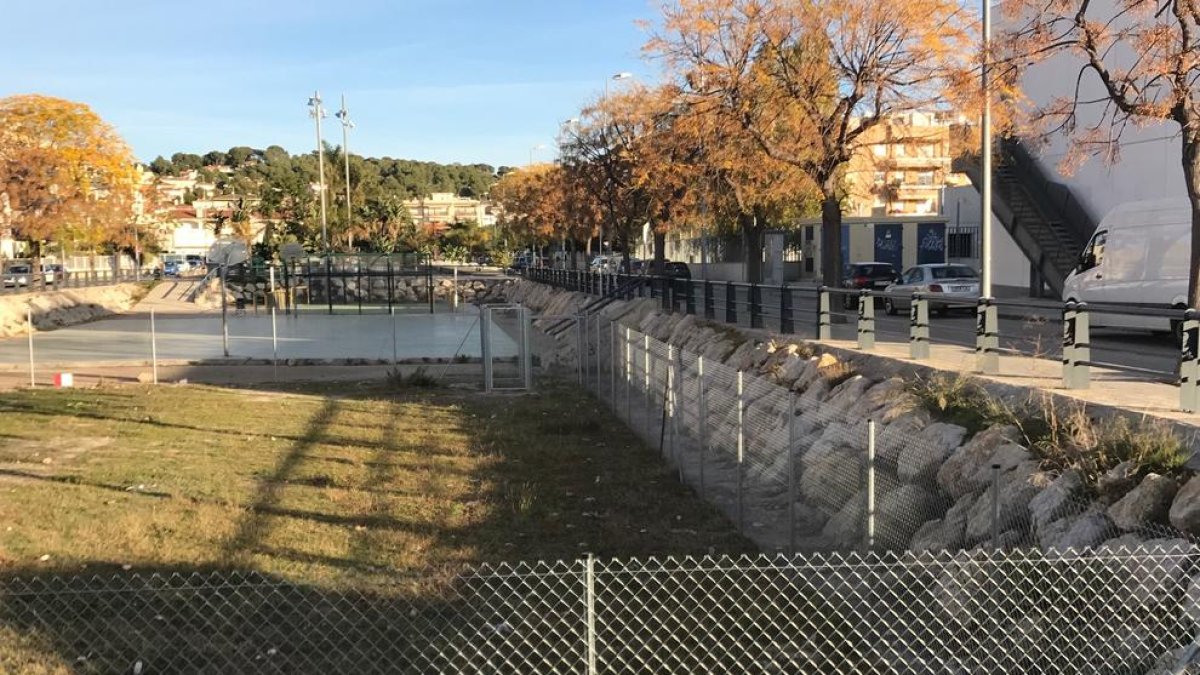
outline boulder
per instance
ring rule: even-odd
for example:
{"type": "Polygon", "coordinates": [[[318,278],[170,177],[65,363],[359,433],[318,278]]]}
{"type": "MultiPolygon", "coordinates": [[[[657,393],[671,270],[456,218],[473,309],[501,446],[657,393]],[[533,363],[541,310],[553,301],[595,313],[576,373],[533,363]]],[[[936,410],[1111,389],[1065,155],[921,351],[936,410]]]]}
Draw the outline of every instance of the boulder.
{"type": "Polygon", "coordinates": [[[927,426],[909,440],[900,452],[897,460],[897,475],[902,481],[910,483],[932,481],[945,460],[961,443],[968,430],[958,425],[937,422],[927,426]]]}
{"type": "Polygon", "coordinates": [[[1173,602],[1184,594],[1189,581],[1185,573],[1198,547],[1181,538],[1147,540],[1131,550],[1123,545],[1112,549],[1107,541],[1100,551],[1112,555],[1104,559],[1107,575],[1111,580],[1112,592],[1121,595],[1121,608],[1147,614],[1163,611],[1165,604],[1173,602]]]}
{"type": "Polygon", "coordinates": [[[860,375],[854,375],[831,390],[826,404],[830,411],[844,412],[853,409],[859,402],[871,384],[871,381],[860,375]]]}
{"type": "Polygon", "coordinates": [[[1030,517],[1035,528],[1041,528],[1071,513],[1077,506],[1076,495],[1083,487],[1082,475],[1076,470],[1069,469],[1063,472],[1048,485],[1046,489],[1037,494],[1031,501],[1029,505],[1030,517]]]}
{"type": "Polygon", "coordinates": [[[899,457],[909,443],[928,423],[928,416],[922,410],[901,417],[884,426],[876,435],[876,455],[878,460],[886,464],[893,464],[899,462],[899,457]]]}
{"type": "Polygon", "coordinates": [[[926,488],[908,483],[888,492],[878,501],[876,510],[875,535],[876,546],[891,549],[905,549],[916,532],[922,527],[927,518],[940,513],[938,498],[926,488]]]}
{"type": "Polygon", "coordinates": [[[937,473],[937,483],[942,490],[954,497],[959,497],[978,488],[969,478],[974,476],[977,471],[986,464],[999,446],[1017,441],[1020,432],[1012,425],[996,425],[977,434],[969,441],[954,451],[946,460],[937,473]]]}
{"type": "Polygon", "coordinates": [[[936,551],[947,550],[944,534],[943,519],[939,518],[924,522],[913,535],[907,547],[914,552],[936,551]]]}
{"type": "Polygon", "coordinates": [[[846,499],[828,520],[822,530],[822,535],[836,548],[840,549],[857,548],[865,542],[865,507],[866,495],[865,490],[860,490],[846,499]]]}
{"type": "MultiPolygon", "coordinates": [[[[1026,527],[1029,519],[1029,503],[1050,481],[1048,475],[1038,471],[1035,463],[1030,462],[1000,475],[999,488],[999,529],[1003,531],[1011,529],[1022,529],[1026,527]]],[[[968,517],[965,537],[968,544],[984,541],[992,536],[992,497],[990,488],[981,495],[972,507],[968,517]]]]}
{"type": "Polygon", "coordinates": [[[860,463],[849,461],[838,453],[830,452],[813,462],[806,464],[800,478],[799,489],[806,501],[832,512],[838,511],[859,492],[863,477],[860,463]]]}
{"type": "Polygon", "coordinates": [[[1108,496],[1123,494],[1133,487],[1136,482],[1137,474],[1137,465],[1132,461],[1127,461],[1119,464],[1100,476],[1097,481],[1097,490],[1100,494],[1108,496]]]}
{"type": "Polygon", "coordinates": [[[945,514],[942,518],[928,521],[914,533],[910,543],[910,548],[919,551],[959,550],[965,546],[965,530],[968,514],[978,497],[973,493],[959,499],[945,514]]]}
{"type": "Polygon", "coordinates": [[[1075,517],[1064,517],[1037,530],[1038,543],[1043,550],[1064,552],[1070,550],[1076,551],[1101,545],[1113,531],[1113,525],[1106,515],[1099,511],[1090,511],[1075,517]]]}
{"type": "Polygon", "coordinates": [[[1192,477],[1177,493],[1169,510],[1169,520],[1172,526],[1179,530],[1195,535],[1200,535],[1200,475],[1192,477]]]}
{"type": "Polygon", "coordinates": [[[1130,491],[1108,509],[1108,515],[1119,528],[1126,531],[1133,530],[1147,524],[1161,523],[1166,519],[1178,488],[1174,480],[1154,473],[1146,475],[1138,486],[1130,491]]]}

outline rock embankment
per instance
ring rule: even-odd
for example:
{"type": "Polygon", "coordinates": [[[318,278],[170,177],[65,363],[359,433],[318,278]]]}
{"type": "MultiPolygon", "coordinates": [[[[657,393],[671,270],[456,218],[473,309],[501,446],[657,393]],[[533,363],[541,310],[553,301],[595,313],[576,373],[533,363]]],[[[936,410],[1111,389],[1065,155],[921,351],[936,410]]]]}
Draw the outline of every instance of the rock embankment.
{"type": "MultiPolygon", "coordinates": [[[[360,286],[359,280],[352,278],[332,278],[330,285],[335,305],[343,299],[352,303],[357,302],[361,291],[363,302],[375,304],[398,303],[428,303],[428,287],[426,277],[393,277],[390,290],[386,278],[363,279],[360,286]]],[[[504,290],[515,281],[504,277],[484,279],[460,279],[458,283],[458,301],[465,303],[494,301],[503,298],[504,290]]],[[[228,301],[235,301],[240,298],[250,301],[256,297],[263,299],[269,292],[270,284],[266,282],[254,282],[247,284],[227,283],[228,301]]],[[[326,302],[324,280],[315,279],[312,288],[297,287],[297,302],[311,301],[318,304],[326,302]]],[[[213,279],[196,295],[195,302],[206,307],[218,307],[220,303],[219,280],[213,279]]],[[[436,276],[433,280],[434,300],[449,301],[453,294],[454,282],[451,277],[436,276]]]]}
{"type": "Polygon", "coordinates": [[[32,308],[32,317],[35,329],[43,331],[86,322],[129,310],[145,295],[146,288],[139,284],[131,283],[6,296],[0,296],[0,339],[25,334],[27,330],[27,311],[32,308]]]}

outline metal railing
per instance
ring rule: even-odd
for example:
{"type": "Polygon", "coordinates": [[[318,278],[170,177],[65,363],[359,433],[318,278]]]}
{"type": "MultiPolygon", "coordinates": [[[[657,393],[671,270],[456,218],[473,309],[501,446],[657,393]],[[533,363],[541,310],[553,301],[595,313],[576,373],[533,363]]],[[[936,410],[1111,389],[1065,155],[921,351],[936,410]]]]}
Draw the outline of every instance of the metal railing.
{"type": "Polygon", "coordinates": [[[114,271],[99,270],[83,271],[52,272],[44,274],[23,274],[6,272],[0,275],[0,295],[9,295],[45,292],[153,280],[155,276],[154,270],[140,271],[122,269],[114,271]]]}
{"type": "MultiPolygon", "coordinates": [[[[715,321],[819,340],[837,339],[839,332],[868,352],[881,340],[907,340],[911,359],[929,359],[931,345],[946,344],[975,349],[975,372],[1000,375],[1000,356],[1021,355],[1061,361],[1064,388],[1089,389],[1092,379],[1091,366],[1120,371],[1143,379],[1179,385],[1180,409],[1186,412],[1200,412],[1200,380],[1188,374],[1200,360],[1200,334],[1191,331],[1187,317],[1197,313],[1183,308],[1103,304],[1031,302],[1007,299],[954,297],[928,293],[898,294],[877,290],[762,284],[643,276],[635,297],[659,298],[664,312],[683,312],[715,321]],[[1088,318],[1099,314],[1152,319],[1181,338],[1179,348],[1160,360],[1161,367],[1148,367],[1129,362],[1131,351],[1123,345],[1096,344],[1088,318]],[[930,315],[963,309],[976,315],[974,326],[930,321],[930,315]],[[879,302],[889,309],[889,305],[907,308],[907,321],[877,316],[879,302]],[[1020,328],[1007,334],[1001,331],[1000,317],[1023,317],[1020,328]],[[881,327],[887,327],[891,335],[881,336],[881,327]],[[1044,330],[1051,325],[1060,327],[1057,331],[1044,330]]],[[[624,275],[598,275],[581,271],[530,268],[525,278],[574,291],[597,294],[635,277],[624,275]]]]}

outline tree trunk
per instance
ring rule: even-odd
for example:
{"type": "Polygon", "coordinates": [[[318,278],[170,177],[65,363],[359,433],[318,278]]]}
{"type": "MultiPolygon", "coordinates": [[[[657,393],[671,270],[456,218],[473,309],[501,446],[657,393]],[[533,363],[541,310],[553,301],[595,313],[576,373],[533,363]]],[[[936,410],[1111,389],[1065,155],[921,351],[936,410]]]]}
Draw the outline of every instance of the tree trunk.
{"type": "Polygon", "coordinates": [[[661,275],[665,274],[665,264],[666,260],[665,251],[665,232],[653,231],[653,245],[654,249],[653,254],[653,275],[661,275]]]}
{"type": "Polygon", "coordinates": [[[765,220],[758,218],[754,212],[746,212],[738,214],[738,221],[743,237],[746,277],[745,281],[752,283],[761,283],[763,276],[763,256],[765,220]]]}
{"type": "Polygon", "coordinates": [[[834,189],[823,189],[821,236],[821,260],[822,282],[825,286],[836,287],[840,285],[842,274],[842,267],[845,261],[841,260],[841,232],[842,218],[839,201],[834,189]]]}
{"type": "Polygon", "coordinates": [[[1200,136],[1185,129],[1183,135],[1182,162],[1186,186],[1191,207],[1191,236],[1189,277],[1187,303],[1190,308],[1200,308],[1200,136]]]}

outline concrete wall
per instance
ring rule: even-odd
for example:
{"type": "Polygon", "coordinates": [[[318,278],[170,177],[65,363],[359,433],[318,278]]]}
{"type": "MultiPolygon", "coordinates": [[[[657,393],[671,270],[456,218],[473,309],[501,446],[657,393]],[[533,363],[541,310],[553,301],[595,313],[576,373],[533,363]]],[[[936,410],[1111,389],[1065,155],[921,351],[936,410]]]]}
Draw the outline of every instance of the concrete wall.
{"type": "MultiPolygon", "coordinates": [[[[1064,171],[1060,164],[1067,155],[1067,140],[1060,136],[1054,137],[1040,153],[1043,168],[1071,189],[1073,194],[1098,221],[1114,207],[1125,202],[1152,199],[1185,197],[1186,193],[1181,165],[1181,150],[1177,125],[1170,123],[1150,123],[1140,128],[1130,125],[1123,133],[1119,161],[1110,164],[1095,157],[1073,171],[1064,171]]],[[[1025,95],[1033,105],[1043,105],[1056,98],[1071,96],[1083,62],[1078,56],[1063,54],[1031,67],[1022,80],[1021,85],[1025,95]]],[[[1081,70],[1079,100],[1103,100],[1103,87],[1091,70],[1081,70]]],[[[1082,131],[1100,120],[1102,104],[1087,104],[1079,107],[1077,126],[1082,131]]],[[[1114,14],[1115,0],[1094,0],[1089,16],[1103,21],[1114,14]]],[[[1131,60],[1135,55],[1130,51],[1113,53],[1131,60]]]]}

